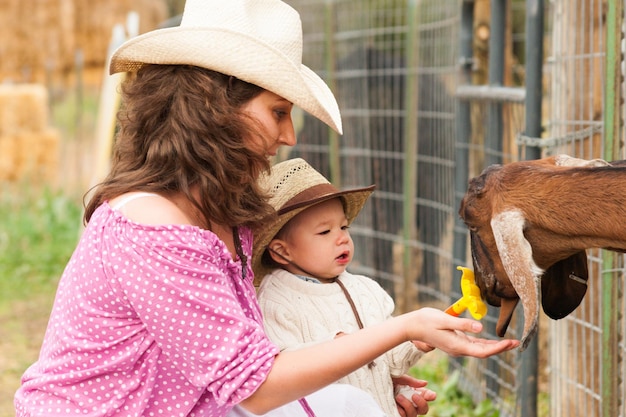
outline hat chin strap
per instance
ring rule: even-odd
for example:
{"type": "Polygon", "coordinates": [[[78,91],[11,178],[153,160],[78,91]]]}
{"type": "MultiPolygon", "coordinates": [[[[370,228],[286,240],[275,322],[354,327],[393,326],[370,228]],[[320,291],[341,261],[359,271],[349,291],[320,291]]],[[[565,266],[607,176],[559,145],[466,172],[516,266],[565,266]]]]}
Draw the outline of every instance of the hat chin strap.
{"type": "MultiPolygon", "coordinates": [[[[327,278],[322,278],[304,269],[294,262],[288,259],[284,256],[275,250],[271,248],[268,245],[267,249],[276,255],[289,264],[293,266],[310,277],[321,281],[323,280],[327,280],[327,278]]],[[[331,278],[335,281],[337,281],[337,276],[331,278]]]]}

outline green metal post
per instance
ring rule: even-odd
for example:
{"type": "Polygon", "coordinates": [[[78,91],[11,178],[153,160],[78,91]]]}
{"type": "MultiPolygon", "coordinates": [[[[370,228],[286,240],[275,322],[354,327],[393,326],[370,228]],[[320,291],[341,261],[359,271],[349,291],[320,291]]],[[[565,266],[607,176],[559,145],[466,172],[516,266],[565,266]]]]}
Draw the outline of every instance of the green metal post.
{"type": "MultiPolygon", "coordinates": [[[[542,133],[543,65],[544,19],[544,0],[526,0],[526,64],[525,132],[528,137],[540,138],[542,133]],[[536,45],[529,48],[528,45],[536,45]]],[[[518,386],[519,403],[521,415],[527,417],[535,417],[539,414],[537,407],[539,359],[539,342],[540,336],[539,331],[533,339],[520,359],[521,361],[518,386]]],[[[541,150],[540,146],[526,147],[526,159],[537,159],[541,157],[541,150]]]]}
{"type": "MultiPolygon", "coordinates": [[[[326,81],[333,93],[337,91],[336,87],[337,85],[335,72],[336,70],[336,62],[335,33],[336,28],[335,13],[335,0],[327,0],[325,10],[325,25],[324,29],[325,33],[325,55],[326,71],[327,77],[326,81]]],[[[339,136],[333,129],[328,128],[329,136],[329,147],[330,181],[341,189],[342,184],[341,177],[340,159],[339,136]]]]}
{"type": "MultiPolygon", "coordinates": [[[[602,329],[602,416],[607,417],[619,416],[620,398],[620,378],[619,321],[619,300],[620,296],[618,282],[615,278],[615,272],[617,264],[617,255],[613,252],[605,250],[602,253],[603,266],[602,271],[602,329]]],[[[609,160],[619,159],[619,148],[617,140],[621,137],[621,76],[620,65],[622,61],[620,46],[622,39],[621,32],[623,17],[623,2],[616,0],[609,0],[607,4],[606,33],[605,87],[604,120],[604,159],[609,160]]]]}
{"type": "MultiPolygon", "coordinates": [[[[407,66],[405,99],[404,138],[405,149],[404,154],[404,183],[403,192],[404,196],[403,219],[403,238],[404,242],[403,271],[404,284],[407,288],[416,283],[411,282],[414,278],[414,252],[411,248],[411,243],[416,237],[416,210],[415,203],[416,199],[417,151],[418,120],[417,116],[418,102],[418,47],[419,41],[417,27],[417,0],[409,0],[407,6],[407,23],[406,58],[407,66]]],[[[416,300],[405,300],[405,305],[410,307],[416,300]]],[[[404,291],[405,297],[413,291],[404,291]]]]}

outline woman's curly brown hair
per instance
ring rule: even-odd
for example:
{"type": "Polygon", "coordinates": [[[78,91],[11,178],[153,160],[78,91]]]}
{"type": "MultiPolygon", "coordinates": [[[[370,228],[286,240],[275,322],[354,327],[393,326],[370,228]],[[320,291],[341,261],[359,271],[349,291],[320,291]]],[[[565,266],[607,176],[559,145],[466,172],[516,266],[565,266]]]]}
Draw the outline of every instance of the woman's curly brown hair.
{"type": "Polygon", "coordinates": [[[254,228],[262,218],[274,212],[267,202],[267,194],[256,185],[259,174],[270,169],[268,158],[258,149],[252,149],[250,137],[262,137],[265,133],[256,122],[242,111],[242,106],[262,92],[262,88],[221,73],[193,66],[167,65],[148,65],[128,77],[122,86],[122,108],[118,115],[120,129],[114,146],[111,172],[97,188],[86,206],[84,221],[88,222],[95,209],[103,202],[130,191],[142,191],[163,193],[181,192],[204,213],[207,225],[211,222],[231,226],[246,225],[254,228]],[[192,198],[191,190],[195,186],[199,191],[199,202],[192,198]]]}

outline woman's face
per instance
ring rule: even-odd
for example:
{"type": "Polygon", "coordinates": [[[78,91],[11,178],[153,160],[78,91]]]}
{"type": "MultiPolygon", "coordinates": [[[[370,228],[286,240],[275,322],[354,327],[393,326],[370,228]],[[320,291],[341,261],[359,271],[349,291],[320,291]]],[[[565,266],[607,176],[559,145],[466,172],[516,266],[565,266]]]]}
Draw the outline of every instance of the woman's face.
{"type": "Polygon", "coordinates": [[[291,113],[294,104],[270,91],[265,90],[243,106],[243,111],[250,115],[258,121],[264,129],[262,137],[256,136],[252,139],[257,145],[261,146],[268,157],[276,155],[278,148],[283,145],[292,146],[296,145],[296,138],[291,113]]]}

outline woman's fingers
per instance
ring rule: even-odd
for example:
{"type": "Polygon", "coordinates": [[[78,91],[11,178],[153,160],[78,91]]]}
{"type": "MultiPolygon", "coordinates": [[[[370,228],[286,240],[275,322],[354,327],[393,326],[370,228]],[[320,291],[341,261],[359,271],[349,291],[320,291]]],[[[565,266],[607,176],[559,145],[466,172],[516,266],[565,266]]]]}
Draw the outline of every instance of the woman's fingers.
{"type": "Polygon", "coordinates": [[[480,333],[483,329],[483,324],[472,319],[454,317],[444,313],[440,310],[429,308],[425,308],[421,311],[426,317],[432,328],[430,331],[424,332],[425,336],[422,341],[447,353],[453,356],[472,356],[482,358],[494,355],[514,348],[519,346],[519,341],[507,339],[501,340],[494,340],[474,337],[465,333],[480,333]]]}

